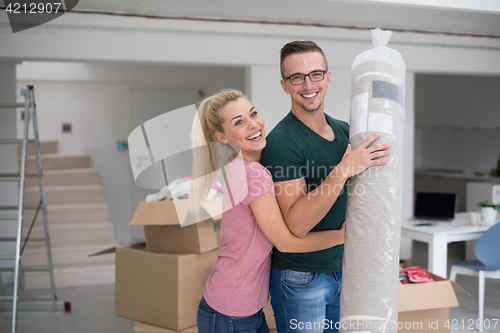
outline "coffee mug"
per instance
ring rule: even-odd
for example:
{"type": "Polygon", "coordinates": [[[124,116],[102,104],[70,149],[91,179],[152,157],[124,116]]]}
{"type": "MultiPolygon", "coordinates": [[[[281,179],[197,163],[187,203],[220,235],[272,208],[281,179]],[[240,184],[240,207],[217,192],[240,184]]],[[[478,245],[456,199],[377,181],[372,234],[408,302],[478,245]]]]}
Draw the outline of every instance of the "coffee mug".
{"type": "Polygon", "coordinates": [[[481,214],[478,212],[470,212],[469,215],[470,225],[474,226],[478,226],[480,224],[481,218],[481,214]]]}

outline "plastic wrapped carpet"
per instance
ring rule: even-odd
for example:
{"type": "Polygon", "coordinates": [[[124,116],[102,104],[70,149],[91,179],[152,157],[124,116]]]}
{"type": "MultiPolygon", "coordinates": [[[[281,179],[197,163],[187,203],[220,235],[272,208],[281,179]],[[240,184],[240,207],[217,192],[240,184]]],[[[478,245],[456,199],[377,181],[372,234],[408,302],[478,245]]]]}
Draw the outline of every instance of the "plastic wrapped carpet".
{"type": "Polygon", "coordinates": [[[405,64],[400,54],[395,50],[386,47],[391,35],[390,31],[377,30],[372,30],[373,49],[365,51],[356,57],[352,66],[352,79],[350,121],[350,138],[352,149],[357,148],[362,142],[373,134],[380,133],[381,137],[372,144],[388,143],[391,147],[386,165],[371,167],[349,180],[349,193],[347,207],[340,317],[340,332],[379,332],[384,333],[397,332],[399,259],[401,224],[403,145],[404,129],[405,64]]]}

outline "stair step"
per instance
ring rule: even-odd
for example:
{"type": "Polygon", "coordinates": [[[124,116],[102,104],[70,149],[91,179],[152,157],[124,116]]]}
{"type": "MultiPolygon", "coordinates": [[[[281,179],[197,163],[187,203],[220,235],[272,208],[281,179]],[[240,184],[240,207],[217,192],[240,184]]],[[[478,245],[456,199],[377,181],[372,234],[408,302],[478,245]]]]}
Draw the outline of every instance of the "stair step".
{"type": "MultiPolygon", "coordinates": [[[[101,263],[99,264],[69,265],[54,265],[54,273],[55,287],[58,288],[78,286],[113,284],[115,283],[115,267],[114,263],[101,263]]],[[[50,288],[49,274],[46,272],[24,272],[24,289],[29,290],[50,288]]]]}
{"type": "MultiPolygon", "coordinates": [[[[98,203],[103,202],[103,188],[99,185],[68,185],[64,186],[45,186],[45,196],[47,205],[52,204],[90,203],[98,203]]],[[[39,188],[35,187],[25,188],[25,205],[30,206],[34,206],[38,205],[40,198],[39,188]]]]}
{"type": "MultiPolygon", "coordinates": [[[[49,228],[51,247],[56,247],[60,244],[80,244],[100,242],[107,242],[114,243],[114,227],[112,223],[107,221],[102,222],[84,223],[58,224],[49,226],[49,228]]],[[[33,227],[30,236],[35,238],[44,237],[44,230],[43,225],[38,225],[33,227]]],[[[32,249],[44,247],[46,246],[43,242],[34,242],[30,243],[29,240],[26,249],[32,249]]],[[[25,226],[23,229],[23,237],[26,237],[30,226],[25,226]]]]}
{"type": "MultiPolygon", "coordinates": [[[[49,170],[67,169],[86,168],[90,168],[90,155],[86,154],[68,154],[54,153],[52,154],[45,154],[41,155],[42,163],[42,167],[44,171],[49,170]]],[[[29,172],[36,171],[37,169],[36,155],[31,155],[27,157],[27,163],[26,170],[29,172]]],[[[18,158],[19,169],[21,164],[21,159],[18,158]]]]}
{"type": "MultiPolygon", "coordinates": [[[[53,265],[80,264],[102,263],[103,262],[114,263],[114,255],[103,255],[91,257],[87,255],[118,245],[113,242],[93,242],[95,243],[76,244],[59,244],[61,245],[51,247],[52,259],[53,265]]],[[[48,265],[47,254],[45,247],[41,248],[26,248],[22,255],[22,267],[35,267],[41,265],[48,265]]]]}
{"type": "MultiPolygon", "coordinates": [[[[47,218],[50,226],[57,224],[74,223],[92,221],[108,221],[108,207],[106,203],[99,203],[65,204],[47,204],[47,218]]],[[[34,217],[35,211],[31,210],[25,210],[23,218],[23,225],[30,225],[34,217]]],[[[43,215],[39,212],[36,220],[35,225],[43,225],[43,215]]]]}
{"type": "MultiPolygon", "coordinates": [[[[58,143],[57,139],[52,141],[39,141],[41,154],[45,154],[56,153],[58,152],[58,143]]],[[[35,144],[33,143],[28,143],[27,148],[27,155],[35,155],[35,144]]],[[[22,150],[22,146],[23,145],[19,144],[17,150],[18,148],[18,156],[21,156],[22,150]]]]}
{"type": "MultiPolygon", "coordinates": [[[[84,185],[99,184],[99,177],[97,169],[87,168],[70,169],[50,170],[45,170],[45,167],[43,173],[44,186],[80,185],[84,185]]],[[[29,177],[31,178],[26,178],[25,185],[27,187],[36,187],[38,190],[38,185],[39,183],[38,178],[33,178],[29,177]]]]}

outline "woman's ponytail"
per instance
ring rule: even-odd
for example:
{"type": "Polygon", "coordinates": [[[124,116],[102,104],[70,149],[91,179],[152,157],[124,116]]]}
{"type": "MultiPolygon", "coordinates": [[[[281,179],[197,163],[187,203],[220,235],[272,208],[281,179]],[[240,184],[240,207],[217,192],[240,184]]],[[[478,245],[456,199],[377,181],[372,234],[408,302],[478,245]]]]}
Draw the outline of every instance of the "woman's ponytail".
{"type": "Polygon", "coordinates": [[[222,125],[225,122],[220,113],[220,109],[227,104],[245,96],[240,91],[234,90],[223,90],[217,94],[206,98],[201,102],[193,123],[191,137],[193,152],[193,163],[192,178],[189,195],[190,204],[193,211],[199,212],[206,196],[219,176],[219,170],[236,157],[238,153],[228,144],[221,143],[215,136],[216,132],[224,133],[222,125]]]}

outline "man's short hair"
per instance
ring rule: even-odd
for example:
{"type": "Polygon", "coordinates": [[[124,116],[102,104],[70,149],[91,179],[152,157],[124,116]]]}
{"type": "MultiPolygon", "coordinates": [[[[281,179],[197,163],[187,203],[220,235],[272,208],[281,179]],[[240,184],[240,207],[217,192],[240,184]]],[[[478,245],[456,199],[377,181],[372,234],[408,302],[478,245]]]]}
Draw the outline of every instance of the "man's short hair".
{"type": "Polygon", "coordinates": [[[323,57],[326,66],[325,70],[328,70],[328,64],[325,56],[321,48],[314,42],[309,40],[310,41],[293,41],[288,43],[283,46],[280,52],[280,65],[281,75],[284,80],[285,76],[284,61],[287,56],[297,53],[315,52],[319,52],[323,57]]]}

